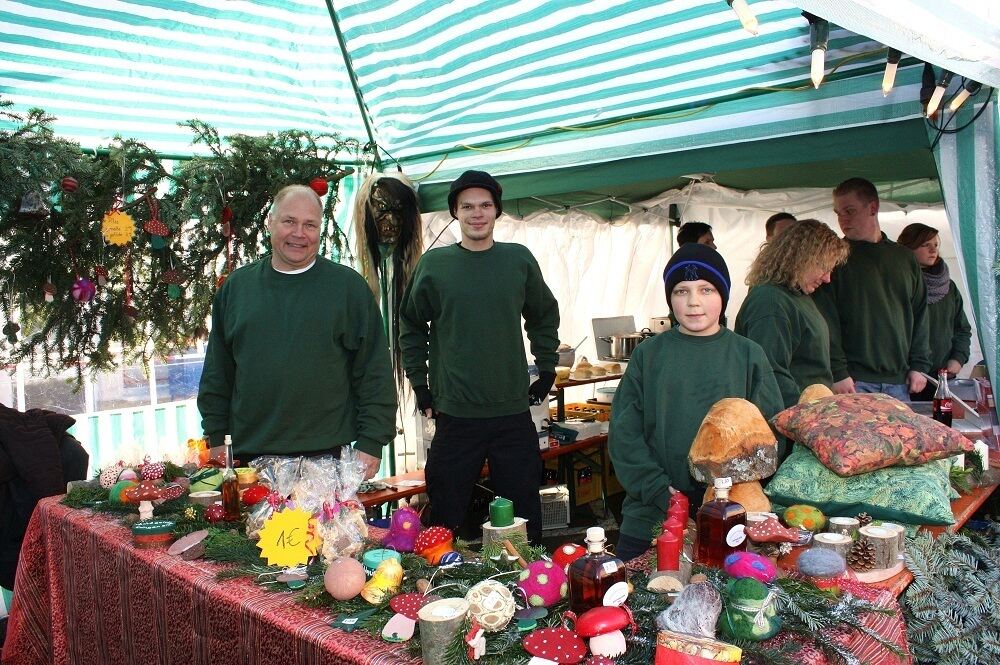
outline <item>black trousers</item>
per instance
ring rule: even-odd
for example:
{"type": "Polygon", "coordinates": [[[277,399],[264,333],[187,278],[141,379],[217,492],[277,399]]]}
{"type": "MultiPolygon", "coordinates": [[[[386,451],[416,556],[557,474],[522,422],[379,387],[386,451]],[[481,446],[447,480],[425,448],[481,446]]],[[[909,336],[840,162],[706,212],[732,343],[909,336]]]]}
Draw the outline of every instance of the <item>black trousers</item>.
{"type": "Polygon", "coordinates": [[[436,417],[436,431],[428,454],[425,475],[430,502],[430,522],[456,530],[465,520],[475,484],[479,480],[484,461],[488,460],[490,476],[495,493],[513,502],[515,515],[527,519],[528,539],[533,544],[541,544],[542,521],[539,491],[542,480],[542,463],[535,426],[529,411],[513,415],[488,418],[461,418],[438,413],[436,417]]]}

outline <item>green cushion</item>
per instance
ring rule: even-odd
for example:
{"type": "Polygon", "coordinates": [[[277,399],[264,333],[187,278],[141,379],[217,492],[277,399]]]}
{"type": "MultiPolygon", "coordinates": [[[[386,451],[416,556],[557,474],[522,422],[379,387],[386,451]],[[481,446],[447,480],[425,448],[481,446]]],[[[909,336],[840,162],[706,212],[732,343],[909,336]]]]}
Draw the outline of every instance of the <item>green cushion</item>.
{"type": "Polygon", "coordinates": [[[800,445],[795,445],[792,453],[782,464],[765,489],[772,502],[784,505],[807,503],[815,506],[828,516],[853,516],[864,511],[876,519],[901,523],[923,525],[945,525],[955,523],[949,497],[952,492],[949,478],[950,460],[940,460],[917,466],[887,468],[847,477],[842,477],[826,468],[811,451],[800,445]]]}

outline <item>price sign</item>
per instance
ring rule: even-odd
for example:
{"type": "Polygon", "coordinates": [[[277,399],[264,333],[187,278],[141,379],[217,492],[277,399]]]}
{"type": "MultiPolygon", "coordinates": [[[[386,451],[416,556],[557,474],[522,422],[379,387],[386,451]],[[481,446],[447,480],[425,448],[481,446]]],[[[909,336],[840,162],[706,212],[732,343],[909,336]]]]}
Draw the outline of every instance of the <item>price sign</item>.
{"type": "Polygon", "coordinates": [[[115,245],[124,246],[130,242],[135,232],[135,223],[132,217],[126,213],[118,211],[110,211],[104,215],[102,222],[102,233],[108,243],[115,245]]]}
{"type": "Polygon", "coordinates": [[[316,547],[310,541],[310,522],[312,515],[308,512],[298,509],[287,509],[275,513],[264,523],[257,546],[261,549],[261,556],[267,560],[268,564],[286,567],[306,564],[316,547]]]}

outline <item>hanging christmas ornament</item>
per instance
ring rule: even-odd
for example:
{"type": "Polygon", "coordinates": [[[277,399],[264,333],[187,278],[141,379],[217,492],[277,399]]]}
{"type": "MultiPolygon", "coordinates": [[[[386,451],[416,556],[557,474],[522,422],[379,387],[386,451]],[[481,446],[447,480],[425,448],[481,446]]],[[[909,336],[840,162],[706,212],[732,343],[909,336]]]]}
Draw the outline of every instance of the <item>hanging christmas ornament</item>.
{"type": "Polygon", "coordinates": [[[145,223],[143,227],[146,232],[153,236],[164,237],[168,236],[170,232],[169,228],[163,222],[158,219],[151,219],[145,223]]]}
{"type": "Polygon", "coordinates": [[[102,234],[107,242],[117,246],[124,246],[130,242],[135,232],[135,222],[131,216],[124,212],[117,210],[112,210],[105,214],[102,221],[102,234]]]}
{"type": "Polygon", "coordinates": [[[54,302],[56,291],[56,287],[51,281],[51,276],[48,281],[42,286],[43,290],[45,302],[50,303],[54,302]]]}
{"type": "Polygon", "coordinates": [[[74,178],[70,176],[66,176],[60,180],[60,186],[63,192],[68,193],[73,193],[77,191],[79,185],[78,181],[74,178]]]}
{"type": "Polygon", "coordinates": [[[22,196],[18,212],[18,218],[23,221],[30,222],[36,222],[44,219],[48,216],[50,211],[44,200],[43,196],[40,192],[32,191],[26,193],[22,196]]]}
{"type": "Polygon", "coordinates": [[[160,278],[163,283],[175,285],[181,285],[184,281],[184,277],[180,270],[174,268],[170,268],[162,273],[161,278],[160,278]]]}
{"type": "Polygon", "coordinates": [[[105,287],[109,280],[109,275],[108,271],[106,267],[102,265],[97,265],[94,270],[96,280],[99,287],[105,287]]]}
{"type": "Polygon", "coordinates": [[[228,238],[232,237],[232,228],[231,224],[233,219],[233,210],[227,205],[223,207],[221,217],[221,233],[223,237],[228,238]]]}
{"type": "Polygon", "coordinates": [[[173,300],[177,300],[181,297],[182,293],[181,287],[175,284],[169,284],[167,290],[167,294],[169,299],[173,300]]]}
{"type": "Polygon", "coordinates": [[[75,281],[71,288],[71,294],[74,300],[78,303],[86,303],[92,301],[96,294],[96,286],[92,280],[82,277],[78,277],[75,281]]]}
{"type": "Polygon", "coordinates": [[[327,180],[321,177],[317,177],[310,180],[309,187],[320,197],[327,195],[329,189],[327,180]]]}

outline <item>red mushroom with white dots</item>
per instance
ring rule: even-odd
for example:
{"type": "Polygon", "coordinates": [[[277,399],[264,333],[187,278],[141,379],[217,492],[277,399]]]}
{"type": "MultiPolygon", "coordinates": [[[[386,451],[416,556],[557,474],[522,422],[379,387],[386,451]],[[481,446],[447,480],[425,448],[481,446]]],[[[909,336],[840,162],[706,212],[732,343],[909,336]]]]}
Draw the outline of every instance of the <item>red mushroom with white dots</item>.
{"type": "Polygon", "coordinates": [[[385,624],[382,633],[383,639],[390,642],[401,642],[409,640],[413,636],[419,611],[429,599],[425,595],[418,593],[407,593],[395,596],[389,601],[390,608],[397,613],[385,624]]]}
{"type": "Polygon", "coordinates": [[[584,660],[587,653],[586,645],[576,634],[565,628],[557,627],[539,629],[534,631],[525,637],[522,643],[522,647],[533,656],[527,665],[573,665],[584,660]]]}
{"type": "Polygon", "coordinates": [[[421,531],[414,545],[414,553],[424,558],[431,565],[437,565],[440,561],[442,555],[453,549],[453,533],[445,527],[435,526],[421,531]]]}

